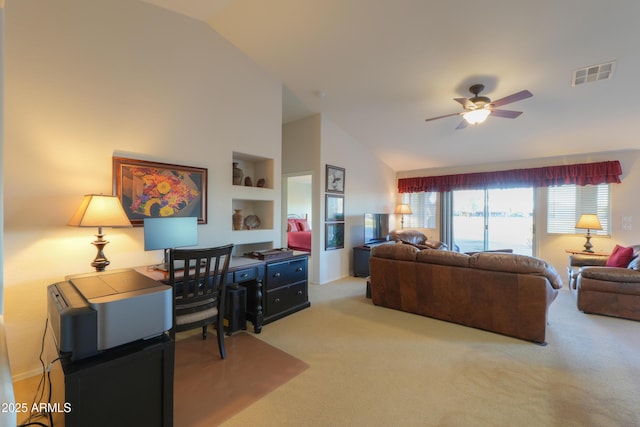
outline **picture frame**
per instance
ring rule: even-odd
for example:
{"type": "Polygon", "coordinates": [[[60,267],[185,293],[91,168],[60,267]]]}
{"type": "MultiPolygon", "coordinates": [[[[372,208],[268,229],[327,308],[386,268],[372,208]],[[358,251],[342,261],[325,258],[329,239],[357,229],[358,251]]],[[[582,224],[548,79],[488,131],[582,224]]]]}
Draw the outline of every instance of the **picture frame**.
{"type": "Polygon", "coordinates": [[[340,195],[326,194],[325,197],[325,222],[331,222],[344,221],[344,196],[340,195]]]}
{"type": "Polygon", "coordinates": [[[326,167],[326,192],[333,193],[344,194],[345,186],[345,169],[340,167],[334,166],[327,164],[326,167]]]}
{"type": "Polygon", "coordinates": [[[336,222],[332,223],[325,223],[325,250],[332,250],[344,248],[344,222],[336,222]]]}
{"type": "Polygon", "coordinates": [[[144,218],[155,217],[197,217],[199,224],[207,224],[207,196],[208,170],[204,168],[186,166],[113,156],[112,162],[113,170],[113,192],[119,199],[127,215],[133,226],[143,226],[144,218]]]}

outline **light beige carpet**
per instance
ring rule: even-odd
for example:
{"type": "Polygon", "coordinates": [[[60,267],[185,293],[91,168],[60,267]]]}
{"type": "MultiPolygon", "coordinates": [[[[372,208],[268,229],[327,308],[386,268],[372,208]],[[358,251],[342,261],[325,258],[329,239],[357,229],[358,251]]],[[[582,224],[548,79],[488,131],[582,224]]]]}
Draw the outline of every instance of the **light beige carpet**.
{"type": "Polygon", "coordinates": [[[365,426],[369,427],[406,426],[604,426],[640,426],[640,322],[584,314],[577,310],[574,296],[565,288],[551,307],[546,347],[488,332],[375,306],[365,296],[365,280],[348,278],[330,284],[310,286],[311,307],[265,326],[259,338],[310,364],[307,370],[225,422],[224,427],[247,426],[365,426]]]}
{"type": "Polygon", "coordinates": [[[216,426],[247,407],[308,368],[307,364],[268,344],[243,331],[225,339],[227,355],[225,360],[220,359],[215,333],[210,333],[206,340],[202,340],[199,332],[183,338],[178,337],[176,348],[174,395],[174,425],[178,427],[205,426],[216,426]]]}

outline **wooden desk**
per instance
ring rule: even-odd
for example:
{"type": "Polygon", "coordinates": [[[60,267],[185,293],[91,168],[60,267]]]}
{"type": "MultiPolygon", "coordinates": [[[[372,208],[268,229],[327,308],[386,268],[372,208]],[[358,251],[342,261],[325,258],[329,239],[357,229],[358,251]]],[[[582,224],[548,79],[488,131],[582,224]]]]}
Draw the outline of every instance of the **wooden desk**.
{"type": "MultiPolygon", "coordinates": [[[[271,260],[262,260],[238,256],[233,256],[230,261],[226,285],[235,284],[246,287],[247,295],[246,320],[252,322],[254,333],[260,333],[263,325],[310,306],[308,299],[308,270],[307,263],[308,253],[300,252],[295,252],[291,257],[282,258],[271,260]]],[[[155,280],[168,284],[169,272],[149,266],[135,268],[135,270],[155,280]]]]}
{"type": "MultiPolygon", "coordinates": [[[[263,261],[246,257],[232,256],[230,262],[226,283],[229,284],[237,284],[247,288],[247,320],[251,321],[254,329],[254,333],[260,333],[263,325],[263,318],[262,289],[264,280],[265,268],[266,263],[263,261]]],[[[158,268],[155,266],[144,266],[135,268],[135,270],[155,280],[165,283],[169,283],[169,272],[158,268]]]]}

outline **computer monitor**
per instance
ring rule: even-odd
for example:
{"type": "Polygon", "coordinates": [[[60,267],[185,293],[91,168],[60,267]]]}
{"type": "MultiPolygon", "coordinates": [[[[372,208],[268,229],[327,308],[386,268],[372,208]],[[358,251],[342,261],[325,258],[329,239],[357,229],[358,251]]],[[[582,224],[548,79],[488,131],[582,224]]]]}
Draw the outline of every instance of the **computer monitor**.
{"type": "Polygon", "coordinates": [[[146,218],[143,220],[144,228],[144,251],[159,250],[164,250],[164,260],[165,266],[168,265],[168,250],[174,248],[190,246],[197,246],[198,240],[197,217],[164,217],[160,218],[146,218]]]}

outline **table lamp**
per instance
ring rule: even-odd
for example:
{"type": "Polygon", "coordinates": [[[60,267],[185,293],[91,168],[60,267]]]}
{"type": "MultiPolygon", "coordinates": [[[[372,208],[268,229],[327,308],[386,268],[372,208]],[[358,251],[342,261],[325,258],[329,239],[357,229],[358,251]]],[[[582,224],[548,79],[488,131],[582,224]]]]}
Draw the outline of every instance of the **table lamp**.
{"type": "Polygon", "coordinates": [[[90,194],[84,196],[80,206],[69,221],[67,225],[81,227],[98,227],[97,239],[91,243],[97,247],[97,254],[94,260],[91,264],[98,272],[104,271],[106,266],[110,264],[104,254],[103,249],[109,242],[104,240],[103,227],[132,227],[131,223],[128,218],[117,196],[90,194]]]}
{"type": "Polygon", "coordinates": [[[602,227],[600,223],[596,214],[582,214],[578,222],[575,227],[581,229],[587,229],[586,240],[584,247],[585,248],[584,252],[593,253],[592,247],[594,246],[590,243],[591,236],[590,229],[598,230],[602,230],[602,227]]]}
{"type": "Polygon", "coordinates": [[[405,228],[404,227],[404,215],[411,215],[412,213],[411,209],[410,208],[407,204],[401,204],[397,205],[394,213],[397,214],[401,214],[401,229],[405,228]]]}

